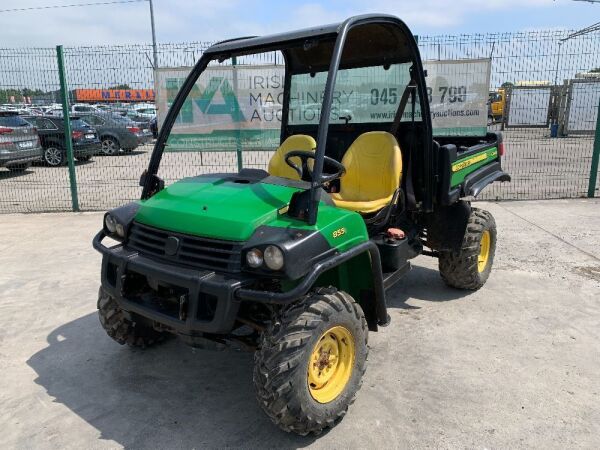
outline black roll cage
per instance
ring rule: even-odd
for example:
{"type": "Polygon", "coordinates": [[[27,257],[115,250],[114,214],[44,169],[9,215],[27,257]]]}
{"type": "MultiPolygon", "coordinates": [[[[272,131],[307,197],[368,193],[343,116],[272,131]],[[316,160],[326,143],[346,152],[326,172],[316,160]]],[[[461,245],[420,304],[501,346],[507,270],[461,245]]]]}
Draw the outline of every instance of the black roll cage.
{"type": "Polygon", "coordinates": [[[405,37],[413,65],[413,73],[421,108],[423,125],[422,130],[424,181],[422,212],[432,211],[434,162],[431,119],[422,64],[416,40],[405,23],[395,16],[387,15],[362,15],[352,17],[341,23],[292,32],[261,37],[247,37],[228,40],[217,43],[207,49],[189,74],[176,96],[173,103],[159,132],[147,170],[142,178],[143,189],[141,199],[147,199],[157,191],[160,184],[157,174],[166,142],[182,106],[198,78],[212,60],[222,61],[234,57],[270,51],[282,51],[286,65],[284,88],[284,101],[282,115],[282,135],[287,125],[290,91],[290,81],[291,73],[288,69],[288,60],[284,49],[310,43],[312,39],[336,38],[327,76],[317,134],[317,145],[311,185],[307,222],[313,226],[317,221],[319,198],[318,189],[322,186],[323,168],[335,83],[349,30],[356,27],[371,24],[388,24],[397,27],[405,37]]]}

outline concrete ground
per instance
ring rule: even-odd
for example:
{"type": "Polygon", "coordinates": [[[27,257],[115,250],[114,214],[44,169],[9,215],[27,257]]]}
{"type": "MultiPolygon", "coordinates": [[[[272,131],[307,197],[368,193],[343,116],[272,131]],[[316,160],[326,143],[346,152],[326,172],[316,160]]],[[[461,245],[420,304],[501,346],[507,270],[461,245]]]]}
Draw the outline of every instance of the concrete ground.
{"type": "Polygon", "coordinates": [[[484,288],[472,294],[444,287],[433,259],[418,257],[411,273],[390,293],[391,326],[371,335],[369,364],[362,389],[345,419],[333,430],[317,438],[289,435],[272,426],[255,401],[251,378],[252,354],[235,351],[215,352],[193,350],[175,341],[144,352],[117,345],[107,337],[97,321],[95,305],[99,278],[100,256],[91,249],[91,238],[101,225],[101,213],[0,216],[0,448],[205,448],[209,447],[346,448],[600,448],[600,201],[585,200],[478,204],[494,213],[500,233],[494,271],[484,288]]]}

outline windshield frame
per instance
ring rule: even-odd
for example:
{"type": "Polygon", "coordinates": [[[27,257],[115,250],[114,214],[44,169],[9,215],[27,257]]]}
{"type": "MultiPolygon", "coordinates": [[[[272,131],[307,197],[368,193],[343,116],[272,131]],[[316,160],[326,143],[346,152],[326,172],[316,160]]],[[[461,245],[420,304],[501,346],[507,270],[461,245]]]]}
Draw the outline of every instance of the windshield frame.
{"type": "Polygon", "coordinates": [[[317,134],[317,145],[310,191],[310,199],[306,219],[310,226],[316,223],[320,198],[318,191],[323,184],[323,166],[335,85],[339,68],[349,31],[356,27],[371,24],[387,24],[397,27],[406,40],[410,57],[413,64],[418,97],[420,101],[423,120],[423,146],[425,169],[425,183],[424,210],[431,210],[433,184],[431,121],[427,99],[423,68],[416,40],[405,23],[395,16],[381,15],[364,15],[350,18],[340,24],[271,36],[234,39],[217,43],[205,51],[189,74],[177,94],[161,128],[147,169],[142,176],[141,182],[143,186],[142,200],[147,199],[156,192],[160,183],[157,174],[167,141],[179,113],[190,92],[198,79],[212,61],[222,61],[240,56],[271,51],[282,51],[285,66],[284,89],[284,99],[281,129],[283,139],[288,120],[291,72],[285,49],[309,44],[312,39],[335,39],[324,92],[317,134]]]}

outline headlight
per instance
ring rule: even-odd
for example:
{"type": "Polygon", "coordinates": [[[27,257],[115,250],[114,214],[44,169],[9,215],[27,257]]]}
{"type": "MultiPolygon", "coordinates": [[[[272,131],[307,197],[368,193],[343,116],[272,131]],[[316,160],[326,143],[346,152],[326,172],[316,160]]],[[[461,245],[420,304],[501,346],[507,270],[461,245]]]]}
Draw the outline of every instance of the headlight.
{"type": "Polygon", "coordinates": [[[106,229],[111,235],[115,235],[120,238],[124,239],[126,234],[124,225],[117,220],[112,214],[109,213],[105,215],[104,223],[106,229]]]}
{"type": "Polygon", "coordinates": [[[276,245],[270,245],[265,248],[264,254],[264,261],[267,267],[272,270],[279,270],[283,268],[284,264],[284,258],[283,253],[276,245]]]}
{"type": "Polygon", "coordinates": [[[261,266],[263,263],[263,255],[262,251],[256,248],[254,248],[247,252],[246,256],[246,260],[248,265],[253,268],[257,268],[261,266]]]}
{"type": "Polygon", "coordinates": [[[125,230],[123,225],[119,223],[117,223],[116,226],[116,232],[119,237],[124,238],[125,238],[125,230]]]}
{"type": "Polygon", "coordinates": [[[110,214],[106,214],[105,219],[105,226],[107,230],[111,233],[115,233],[117,230],[117,222],[115,218],[110,214]]]}
{"type": "Polygon", "coordinates": [[[108,211],[104,216],[103,221],[103,229],[105,234],[115,240],[122,242],[126,241],[127,234],[130,226],[133,222],[140,205],[136,201],[108,211]]]}

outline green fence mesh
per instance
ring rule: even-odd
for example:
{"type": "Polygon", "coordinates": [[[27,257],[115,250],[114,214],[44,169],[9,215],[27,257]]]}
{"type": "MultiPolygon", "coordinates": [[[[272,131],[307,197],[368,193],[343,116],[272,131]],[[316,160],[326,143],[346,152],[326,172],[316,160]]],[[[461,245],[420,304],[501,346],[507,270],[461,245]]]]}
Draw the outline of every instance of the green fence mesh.
{"type": "MultiPolygon", "coordinates": [[[[592,33],[563,41],[569,31],[534,31],[536,32],[443,36],[418,36],[422,59],[428,62],[491,59],[490,89],[487,130],[503,132],[507,152],[502,164],[513,179],[512,183],[494,184],[481,194],[481,199],[536,199],[581,197],[587,195],[600,90],[600,33],[592,33]]],[[[158,45],[158,73],[152,67],[152,47],[148,45],[65,47],[64,51],[70,110],[75,121],[73,135],[80,210],[105,210],[138,198],[141,191],[138,181],[149,160],[154,140],[150,120],[157,105],[163,114],[186,73],[210,44],[197,42],[158,45]],[[93,133],[87,132],[77,120],[91,125],[93,133]],[[155,92],[155,81],[165,88],[155,92]]],[[[54,48],[0,49],[0,133],[3,120],[16,114],[39,129],[43,158],[26,168],[11,166],[6,133],[0,135],[0,213],[55,211],[68,211],[72,207],[68,171],[64,163],[64,134],[61,129],[60,106],[61,101],[56,52],[54,48]]],[[[166,153],[160,171],[168,181],[199,173],[235,171],[239,165],[236,151],[223,152],[207,147],[203,151],[166,153]]],[[[283,61],[278,53],[240,58],[234,63],[241,68],[255,68],[260,78],[240,81],[268,84],[277,92],[277,74],[281,73],[283,61]]],[[[266,168],[272,151],[271,145],[261,149],[246,146],[241,156],[244,167],[266,168]]],[[[275,96],[261,111],[276,118],[281,105],[275,96]]],[[[454,99],[466,94],[460,84],[450,94],[454,99]]],[[[433,92],[439,72],[426,79],[433,92]]],[[[219,84],[213,94],[223,101],[223,85],[219,84]]],[[[277,137],[276,128],[263,127],[265,131],[277,137]]],[[[377,91],[376,98],[381,101],[383,93],[377,91]]]]}

